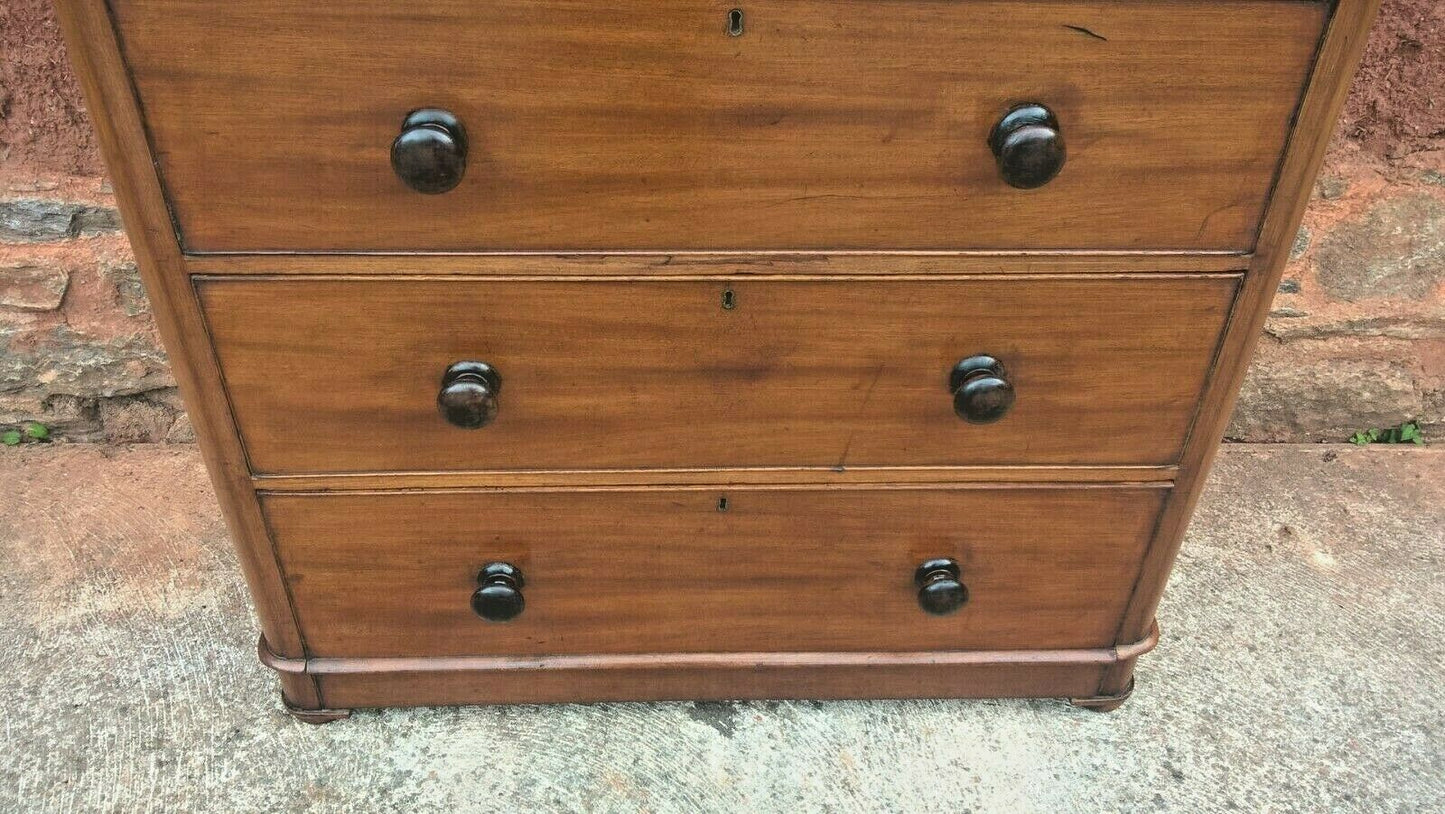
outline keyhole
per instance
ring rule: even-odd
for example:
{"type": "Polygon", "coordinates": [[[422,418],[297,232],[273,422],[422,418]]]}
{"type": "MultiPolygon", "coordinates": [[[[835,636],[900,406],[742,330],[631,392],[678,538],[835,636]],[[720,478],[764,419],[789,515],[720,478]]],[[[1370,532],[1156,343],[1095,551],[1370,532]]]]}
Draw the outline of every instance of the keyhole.
{"type": "Polygon", "coordinates": [[[718,499],[717,508],[718,512],[727,512],[729,508],[729,501],[727,497],[723,496],[718,499]]]}
{"type": "Polygon", "coordinates": [[[735,8],[728,12],[728,34],[733,37],[737,37],[743,35],[743,13],[741,9],[735,8]]]}
{"type": "Polygon", "coordinates": [[[721,305],[724,310],[733,310],[736,306],[736,299],[734,291],[729,288],[722,293],[721,300],[721,305]]]}

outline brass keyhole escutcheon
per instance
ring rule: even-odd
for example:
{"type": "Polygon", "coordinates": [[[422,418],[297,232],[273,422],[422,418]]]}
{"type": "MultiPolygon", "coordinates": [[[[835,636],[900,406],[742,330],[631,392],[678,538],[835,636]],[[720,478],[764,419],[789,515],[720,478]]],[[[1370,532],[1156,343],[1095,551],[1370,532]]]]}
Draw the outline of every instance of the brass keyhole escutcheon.
{"type": "Polygon", "coordinates": [[[723,290],[721,297],[721,307],[725,310],[734,310],[736,307],[736,296],[734,291],[730,288],[723,290]]]}
{"type": "Polygon", "coordinates": [[[728,13],[728,17],[727,32],[729,36],[738,37],[742,35],[744,31],[744,18],[743,11],[739,8],[733,8],[728,13]]]}

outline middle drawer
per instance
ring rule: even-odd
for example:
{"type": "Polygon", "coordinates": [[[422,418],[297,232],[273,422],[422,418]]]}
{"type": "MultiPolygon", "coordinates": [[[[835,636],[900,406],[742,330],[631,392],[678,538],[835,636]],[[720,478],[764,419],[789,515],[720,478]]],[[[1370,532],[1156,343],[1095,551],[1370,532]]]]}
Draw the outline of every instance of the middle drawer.
{"type": "Polygon", "coordinates": [[[878,280],[868,279],[589,281],[443,279],[197,278],[197,287],[252,469],[265,474],[414,471],[659,468],[1013,465],[1165,465],[1175,462],[1196,410],[1239,279],[1235,276],[878,280]],[[451,425],[437,408],[446,370],[460,362],[485,362],[501,381],[452,392],[487,426],[470,430],[451,425]],[[980,390],[956,397],[950,374],[959,362],[983,354],[1002,363],[980,390]],[[1014,401],[994,423],[970,423],[1002,406],[995,396],[1011,387],[1014,401]]]}

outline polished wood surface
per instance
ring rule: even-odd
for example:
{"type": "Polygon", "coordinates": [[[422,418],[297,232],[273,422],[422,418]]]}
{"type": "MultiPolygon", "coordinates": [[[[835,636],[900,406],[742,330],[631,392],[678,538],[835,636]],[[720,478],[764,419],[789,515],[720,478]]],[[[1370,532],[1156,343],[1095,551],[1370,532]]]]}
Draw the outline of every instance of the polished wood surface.
{"type": "Polygon", "coordinates": [[[511,282],[468,280],[201,279],[197,285],[253,468],[259,473],[558,468],[1017,464],[1168,465],[1180,454],[1238,279],[1228,275],[1192,278],[983,280],[940,282],[511,282]],[[434,404],[441,374],[457,360],[485,360],[506,382],[495,421],[481,430],[460,430],[440,417],[434,404]],[[985,427],[957,417],[948,375],[960,359],[986,353],[1005,362],[1017,398],[1005,418],[985,427]],[[735,307],[722,307],[731,290],[735,307]]]}
{"type": "Polygon", "coordinates": [[[598,488],[660,485],[691,488],[737,485],[969,483],[1083,483],[1168,484],[1179,474],[1177,466],[1042,466],[880,467],[850,466],[843,469],[825,467],[768,467],[510,470],[464,471],[431,471],[280,475],[254,475],[253,482],[258,489],[278,491],[342,491],[396,489],[510,488],[598,488]]]}
{"type": "Polygon", "coordinates": [[[654,0],[601,6],[582,0],[360,0],[319,6],[314,0],[110,0],[184,245],[189,251],[467,251],[497,249],[920,249],[999,248],[1250,250],[1329,7],[1326,2],[1171,0],[1167,2],[762,0],[747,5],[744,35],[725,31],[731,0],[654,0]],[[470,141],[465,178],[445,195],[420,195],[393,173],[388,151],[409,112],[441,106],[459,118],[470,141]],[[1069,144],[1063,172],[1039,190],[1016,190],[1001,177],[988,135],[1011,107],[1026,101],[1049,106],[1069,144]]]}
{"type": "Polygon", "coordinates": [[[555,671],[577,669],[611,670],[640,668],[655,669],[691,669],[724,666],[763,668],[814,668],[832,665],[877,666],[934,665],[968,666],[991,665],[1096,664],[1109,665],[1132,659],[1154,650],[1160,638],[1157,623],[1142,641],[1102,648],[921,651],[761,651],[619,654],[382,657],[326,657],[288,658],[273,653],[263,636],[258,640],[257,653],[262,663],[282,673],[311,675],[373,673],[458,672],[525,669],[555,671]]]}
{"type": "Polygon", "coordinates": [[[324,674],[315,677],[327,702],[342,707],[389,707],[486,703],[562,703],[649,700],[827,699],[1049,697],[1093,696],[1105,666],[1073,663],[931,664],[823,664],[807,667],[720,665],[689,668],[666,667],[599,670],[591,667],[551,670],[524,667],[487,671],[324,674]]]}
{"type": "MultiPolygon", "coordinates": [[[[1340,0],[1311,80],[1314,89],[1305,101],[1282,170],[1275,198],[1262,227],[1259,254],[1254,258],[1241,295],[1241,305],[1226,334],[1219,361],[1219,373],[1203,397],[1201,420],[1186,450],[1177,489],[1168,504],[1154,540],[1146,556],[1128,613],[1120,626],[1119,641],[1126,641],[1151,624],[1221,439],[1224,435],[1296,236],[1352,76],[1362,54],[1371,23],[1379,9],[1380,0],[1340,0]]],[[[1127,682],[1129,668],[1117,667],[1106,676],[1106,687],[1118,687],[1127,682]]]]}
{"type": "Polygon", "coordinates": [[[768,651],[896,651],[1110,647],[1165,492],[1149,488],[1059,487],[975,489],[920,487],[907,489],[829,489],[693,491],[359,493],[326,496],[269,494],[262,499],[311,657],[768,651]],[[482,566],[506,562],[525,572],[525,610],[509,623],[492,623],[476,618],[470,601],[482,566]],[[915,571],[922,562],[944,556],[958,562],[970,599],[956,614],[934,617],[919,607],[915,571]]]}
{"type": "Polygon", "coordinates": [[[1246,252],[1150,252],[1146,251],[1052,252],[1018,250],[994,252],[769,252],[577,253],[410,254],[406,256],[337,254],[250,254],[185,256],[185,267],[191,274],[270,276],[280,274],[353,276],[366,274],[485,275],[555,279],[583,279],[603,276],[616,279],[845,276],[849,278],[976,275],[1090,274],[1108,277],[1126,273],[1186,274],[1243,271],[1249,267],[1252,255],[1246,252]]]}
{"type": "MultiPolygon", "coordinates": [[[[271,653],[264,639],[259,643],[260,660],[286,677],[315,677],[328,702],[343,707],[471,703],[480,698],[496,703],[627,700],[642,697],[660,700],[775,698],[822,699],[961,697],[1068,697],[1074,704],[1100,710],[1117,706],[1120,697],[1097,695],[1103,670],[1127,668],[1158,644],[1157,625],[1144,640],[1113,648],[1057,650],[989,650],[917,652],[675,653],[524,657],[336,658],[284,659],[271,653]]],[[[316,713],[332,721],[346,713],[323,708],[316,713]]]]}
{"type": "MultiPolygon", "coordinates": [[[[236,540],[239,565],[245,577],[262,632],[278,653],[301,657],[304,649],[253,489],[240,440],[227,405],[219,371],[207,341],[198,302],[186,278],[183,261],[144,132],[144,124],[103,0],[60,0],[56,7],[75,71],[87,99],[89,113],[107,161],[125,227],[168,358],[226,522],[236,540]]],[[[314,708],[320,704],[316,684],[309,676],[289,675],[281,678],[284,695],[297,705],[314,708]]]]}
{"type": "Polygon", "coordinates": [[[288,710],[325,721],[353,706],[632,699],[1068,696],[1093,709],[1114,708],[1133,688],[1134,661],[1158,636],[1151,620],[1245,371],[1378,0],[1161,0],[1157,2],[764,0],[731,32],[730,4],[676,0],[606,9],[576,0],[468,2],[55,0],[159,326],[236,544],[288,710]],[[984,390],[1016,389],[999,422],[975,426],[957,418],[948,369],[985,353],[1001,363],[984,390]],[[461,360],[497,364],[505,385],[452,394],[492,423],[471,431],[446,424],[443,371],[461,360]],[[519,616],[507,623],[478,619],[472,601],[498,562],[515,568],[519,616]],[[430,106],[456,114],[458,129],[408,134],[407,116],[430,106]],[[1047,108],[1010,141],[1000,118],[1024,102],[1047,108]],[[451,630],[509,630],[512,644],[452,639],[451,630]],[[947,600],[936,617],[919,606],[920,575],[947,600]],[[600,391],[536,398],[535,385],[571,382],[600,391]],[[478,339],[503,335],[526,346],[511,358],[478,339]],[[618,614],[637,613],[638,638],[606,625],[618,614]],[[692,411],[648,426],[636,414],[666,408],[692,411]],[[932,558],[958,562],[958,592],[946,568],[922,568],[932,558]],[[930,370],[922,386],[887,358],[930,370]],[[524,357],[545,377],[513,376],[524,357]]]}

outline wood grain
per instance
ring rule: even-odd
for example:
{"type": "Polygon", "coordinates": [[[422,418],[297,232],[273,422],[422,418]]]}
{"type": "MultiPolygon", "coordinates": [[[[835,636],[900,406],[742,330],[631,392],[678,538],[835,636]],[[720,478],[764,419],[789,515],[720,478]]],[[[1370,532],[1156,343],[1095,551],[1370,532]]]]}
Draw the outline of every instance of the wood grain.
{"type": "Polygon", "coordinates": [[[266,474],[446,470],[898,465],[1168,465],[1177,457],[1194,412],[1238,278],[1222,277],[880,283],[828,282],[504,282],[472,280],[199,279],[197,284],[254,472],[266,474]],[[1003,359],[1019,395],[1012,412],[996,425],[970,425],[955,416],[946,376],[958,359],[986,352],[1003,359]],[[434,406],[440,378],[447,365],[465,358],[488,362],[502,374],[501,409],[494,424],[479,430],[460,430],[444,422],[434,406]],[[735,292],[735,310],[720,307],[723,290],[735,292]]]}
{"type": "Polygon", "coordinates": [[[621,278],[826,276],[891,277],[997,274],[1060,274],[1181,273],[1242,272],[1250,266],[1250,253],[1148,252],[1049,252],[1017,250],[990,252],[770,252],[582,253],[561,255],[537,253],[447,254],[207,254],[186,256],[187,271],[200,275],[253,275],[302,274],[352,276],[370,274],[492,275],[568,279],[604,276],[621,278]]]}
{"type": "Polygon", "coordinates": [[[802,668],[735,666],[614,670],[538,670],[356,674],[325,674],[316,677],[327,703],[349,708],[490,703],[565,703],[644,700],[663,701],[770,699],[905,699],[909,698],[1074,697],[1091,695],[1105,667],[1096,664],[1058,663],[1026,664],[1008,663],[969,665],[823,665],[802,668]]]}
{"type": "Polygon", "coordinates": [[[1090,697],[1103,670],[1133,662],[1157,643],[1157,635],[1128,648],[1064,650],[959,651],[915,653],[763,653],[592,655],[579,657],[469,657],[463,658],[279,660],[269,656],[262,641],[262,661],[285,674],[314,675],[330,703],[351,707],[473,703],[589,702],[623,700],[927,698],[1018,697],[1090,697]]]}
{"type": "MultiPolygon", "coordinates": [[[[1178,485],[1163,513],[1157,533],[1142,563],[1135,591],[1116,639],[1125,642],[1152,623],[1170,573],[1224,433],[1264,325],[1341,108],[1379,6],[1379,0],[1340,0],[1335,8],[1300,113],[1261,232],[1258,254],[1254,257],[1221,348],[1218,375],[1203,396],[1200,419],[1184,451],[1178,485]]],[[[1129,684],[1133,663],[1117,665],[1106,672],[1100,693],[1109,694],[1129,684]]]]}
{"type": "MultiPolygon", "coordinates": [[[[217,365],[208,345],[200,311],[188,281],[151,154],[147,151],[143,123],[103,0],[57,0],[57,10],[72,61],[113,180],[116,197],[165,348],[226,521],[236,541],[239,562],[251,592],[262,632],[278,651],[291,656],[304,656],[304,649],[252,487],[237,430],[232,423],[217,365]]],[[[287,695],[299,704],[315,705],[317,698],[314,682],[304,678],[284,680],[287,695]]]]}
{"type": "Polygon", "coordinates": [[[1177,466],[1024,466],[903,467],[899,466],[795,467],[773,467],[586,469],[458,471],[423,471],[337,474],[262,475],[252,477],[256,488],[268,491],[306,491],[319,492],[394,489],[631,487],[648,485],[710,487],[732,485],[827,485],[940,483],[1168,483],[1178,474],[1177,466]]]}
{"type": "Polygon", "coordinates": [[[732,38],[723,31],[731,0],[657,0],[607,5],[577,0],[427,0],[402,4],[373,0],[321,5],[307,1],[110,0],[185,246],[189,251],[378,251],[532,249],[1132,249],[1249,250],[1326,16],[1327,3],[1267,0],[1134,2],[869,0],[758,0],[747,5],[748,32],[732,38]],[[445,107],[461,117],[472,145],[462,186],[430,197],[412,192],[392,174],[387,152],[407,112],[420,107],[445,107]],[[1011,104],[1046,103],[1058,116],[1070,151],[1058,179],[1037,191],[1014,190],[999,180],[987,134],[1011,104]]]}
{"type": "Polygon", "coordinates": [[[1111,664],[1137,657],[1153,650],[1160,640],[1157,624],[1146,639],[1124,646],[1107,648],[974,650],[906,652],[898,651],[738,652],[548,655],[381,657],[359,657],[292,659],[274,655],[262,636],[256,649],[261,662],[277,671],[290,674],[316,674],[403,673],[469,671],[558,671],[573,670],[684,669],[719,667],[780,668],[808,668],[832,666],[890,666],[927,665],[964,667],[991,664],[1111,664]]]}
{"type": "Polygon", "coordinates": [[[59,12],[155,313],[253,594],[265,639],[283,663],[283,694],[296,706],[660,698],[1116,695],[1131,684],[1135,644],[1147,631],[1264,318],[1378,0],[1161,0],[1157,2],[760,0],[741,38],[723,34],[728,3],[678,0],[600,8],[577,0],[214,4],[197,0],[58,0],[59,12]],[[462,187],[441,197],[412,194],[392,175],[385,153],[405,113],[422,105],[448,106],[467,122],[473,155],[462,187]],[[1003,186],[985,142],[992,122],[1015,101],[1044,102],[1058,115],[1070,158],[1057,180],[1031,193],[1003,186]],[[442,425],[432,405],[442,368],[470,355],[498,365],[506,379],[499,422],[473,434],[442,425]],[[1001,424],[973,427],[954,419],[943,379],[954,360],[980,351],[1003,357],[1020,398],[1001,424]],[[510,557],[528,571],[528,609],[519,622],[492,626],[471,616],[466,600],[479,564],[510,557]],[[918,558],[957,556],[974,597],[958,617],[925,617],[908,584],[918,558]]]}
{"type": "Polygon", "coordinates": [[[375,493],[320,496],[266,495],[264,504],[312,658],[676,652],[1024,649],[1109,647],[1166,490],[1147,488],[754,490],[727,491],[375,493]],[[511,623],[489,623],[474,616],[468,602],[482,564],[509,561],[524,572],[527,609],[511,623]],[[956,615],[935,618],[919,610],[912,574],[920,561],[945,556],[958,560],[971,597],[956,615]]]}

